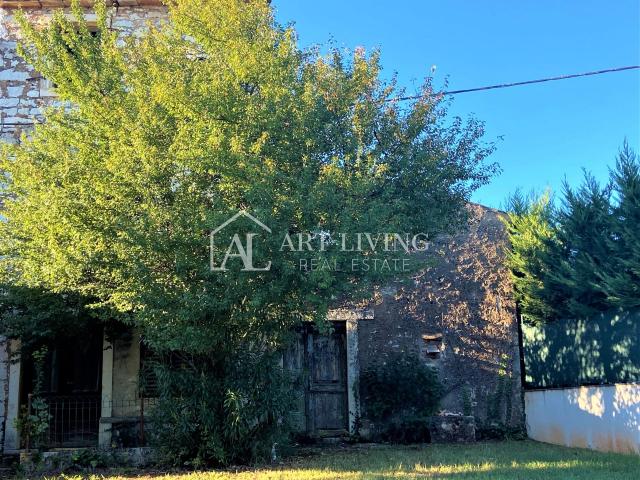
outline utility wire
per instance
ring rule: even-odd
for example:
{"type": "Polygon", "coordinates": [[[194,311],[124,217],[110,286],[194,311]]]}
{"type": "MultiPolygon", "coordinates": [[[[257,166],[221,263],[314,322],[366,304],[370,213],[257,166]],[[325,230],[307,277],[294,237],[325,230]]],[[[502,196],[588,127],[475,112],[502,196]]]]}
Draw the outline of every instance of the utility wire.
{"type": "Polygon", "coordinates": [[[417,95],[396,97],[383,100],[386,102],[392,102],[414,100],[440,95],[451,95],[496,89],[507,88],[524,85],[554,81],[590,76],[636,69],[640,69],[640,65],[619,67],[581,73],[564,75],[539,79],[479,87],[464,89],[439,92],[425,95],[417,95]]]}
{"type": "MultiPolygon", "coordinates": [[[[420,95],[404,96],[389,98],[384,100],[385,103],[390,102],[396,102],[421,99],[441,95],[454,95],[464,93],[497,89],[508,88],[518,86],[576,78],[630,70],[640,69],[640,65],[619,67],[587,72],[550,77],[539,79],[516,82],[464,89],[439,92],[426,95],[420,95]]],[[[24,127],[32,126],[34,123],[20,122],[4,123],[0,124],[0,132],[3,126],[20,126],[24,127]]]]}

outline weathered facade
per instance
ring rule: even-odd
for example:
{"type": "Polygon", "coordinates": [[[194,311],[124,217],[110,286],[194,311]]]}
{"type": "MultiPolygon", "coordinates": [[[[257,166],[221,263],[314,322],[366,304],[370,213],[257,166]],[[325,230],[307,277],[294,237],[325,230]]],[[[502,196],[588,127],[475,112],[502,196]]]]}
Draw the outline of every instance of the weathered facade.
{"type": "MultiPolygon", "coordinates": [[[[139,338],[132,337],[115,341],[113,345],[105,340],[103,352],[99,352],[97,385],[89,391],[85,388],[63,388],[62,381],[52,382],[54,391],[64,391],[66,395],[57,395],[52,401],[53,421],[56,430],[52,435],[52,441],[58,446],[94,444],[110,445],[113,441],[118,442],[112,433],[121,431],[113,426],[137,422],[144,405],[137,395],[139,360],[139,338]],[[68,420],[77,414],[81,420],[75,421],[68,420]]],[[[18,27],[14,19],[16,8],[22,8],[30,21],[39,24],[47,24],[56,8],[69,8],[69,2],[53,0],[33,1],[0,0],[0,141],[15,143],[19,142],[21,134],[29,132],[33,125],[43,120],[43,109],[56,102],[51,82],[44,78],[21,58],[16,50],[20,35],[18,27]]],[[[0,347],[0,425],[0,439],[3,451],[16,451],[21,445],[14,422],[26,400],[28,369],[19,361],[10,361],[11,353],[19,348],[16,342],[1,342],[0,347]]],[[[148,22],[161,22],[167,18],[167,8],[155,0],[125,0],[111,3],[109,26],[125,36],[145,28],[148,22]]],[[[85,19],[90,23],[95,20],[95,15],[87,8],[85,19]]],[[[80,2],[88,7],[92,2],[80,2]]]]}
{"type": "MultiPolygon", "coordinates": [[[[50,19],[55,8],[59,8],[70,3],[56,0],[33,1],[9,0],[0,0],[0,53],[2,60],[0,64],[0,140],[14,142],[19,140],[21,132],[32,127],[34,123],[42,120],[43,109],[55,101],[51,82],[44,78],[22,59],[16,52],[16,45],[19,38],[19,29],[14,20],[15,11],[17,7],[23,8],[28,19],[35,24],[46,24],[50,19]]],[[[109,20],[110,27],[123,35],[128,35],[145,28],[148,22],[158,22],[167,18],[167,9],[157,0],[126,0],[114,3],[109,20]]],[[[95,15],[87,10],[86,20],[90,23],[95,20],[95,15]]]]}
{"type": "Polygon", "coordinates": [[[470,204],[468,227],[455,236],[441,238],[431,250],[430,266],[410,279],[386,286],[375,293],[370,300],[354,305],[348,301],[329,313],[337,328],[330,337],[320,336],[312,330],[303,332],[293,350],[285,358],[286,366],[296,372],[307,371],[310,378],[296,412],[298,429],[320,436],[344,430],[354,431],[356,421],[369,431],[365,410],[359,403],[359,373],[375,367],[396,354],[412,354],[437,370],[446,392],[440,406],[445,412],[473,414],[478,425],[493,423],[519,427],[524,421],[517,319],[508,272],[503,264],[506,233],[498,211],[470,204]],[[464,412],[465,395],[470,411],[464,412]]]}
{"type": "Polygon", "coordinates": [[[402,351],[415,353],[439,370],[446,391],[442,406],[446,410],[461,412],[463,389],[468,389],[471,398],[472,414],[484,422],[492,406],[497,406],[503,419],[493,418],[488,421],[504,420],[508,424],[516,424],[522,420],[522,410],[518,330],[515,306],[512,296],[508,270],[503,265],[506,234],[498,211],[471,204],[468,229],[455,236],[441,239],[436,245],[436,264],[420,273],[409,286],[389,286],[378,293],[372,305],[374,320],[360,324],[360,368],[366,368],[393,352],[402,351]]]}
{"type": "MultiPolygon", "coordinates": [[[[370,301],[356,305],[345,304],[329,313],[337,328],[331,336],[322,336],[310,329],[301,332],[297,348],[285,360],[289,369],[310,369],[310,383],[301,400],[298,420],[301,429],[312,433],[354,431],[361,419],[362,407],[359,403],[359,374],[396,353],[413,353],[438,370],[446,392],[442,406],[444,410],[462,413],[465,394],[478,422],[503,422],[510,425],[521,425],[523,420],[517,321],[507,270],[503,265],[505,234],[498,211],[471,204],[468,228],[458,235],[441,239],[435,246],[437,262],[407,282],[389,285],[374,294],[370,301]]],[[[69,399],[61,400],[63,408],[73,409],[82,393],[82,403],[91,396],[96,413],[89,417],[91,425],[61,424],[60,428],[82,430],[82,441],[115,446],[127,444],[127,426],[142,433],[140,422],[149,403],[139,392],[141,345],[137,334],[123,335],[112,342],[105,338],[100,352],[98,382],[91,392],[73,392],[69,399]]],[[[42,108],[54,101],[50,84],[16,54],[17,29],[13,20],[14,6],[23,5],[32,21],[47,22],[54,6],[63,2],[0,0],[0,139],[13,143],[36,122],[42,120],[42,108]]],[[[0,376],[0,414],[4,452],[21,448],[14,422],[26,397],[25,367],[20,362],[8,363],[6,348],[2,348],[0,376]]],[[[111,8],[111,26],[126,35],[144,27],[147,21],[161,21],[166,18],[166,9],[153,1],[127,1],[111,8]]],[[[60,446],[73,446],[81,434],[72,433],[55,440],[60,446]]]]}

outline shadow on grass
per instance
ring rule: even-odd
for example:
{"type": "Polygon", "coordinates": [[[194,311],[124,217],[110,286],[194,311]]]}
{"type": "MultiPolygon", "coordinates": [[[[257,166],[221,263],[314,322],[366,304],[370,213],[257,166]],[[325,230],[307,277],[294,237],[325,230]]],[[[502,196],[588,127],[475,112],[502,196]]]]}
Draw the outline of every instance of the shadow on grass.
{"type": "Polygon", "coordinates": [[[463,445],[382,446],[378,445],[325,449],[317,449],[304,456],[293,457],[277,467],[245,468],[201,472],[157,473],[118,475],[99,477],[112,479],[137,477],[147,479],[180,480],[360,480],[388,479],[405,480],[415,479],[524,480],[573,480],[577,479],[600,480],[636,480],[640,478],[640,457],[635,455],[606,454],[592,451],[568,448],[528,441],[516,442],[492,442],[463,445]]]}
{"type": "Polygon", "coordinates": [[[376,447],[369,449],[356,449],[340,452],[330,452],[292,462],[275,470],[255,470],[252,477],[241,477],[260,479],[302,479],[306,480],[345,479],[418,479],[422,478],[463,479],[539,479],[543,480],[566,479],[579,479],[634,480],[640,478],[640,457],[632,455],[606,454],[586,450],[574,449],[528,441],[524,442],[479,443],[472,445],[430,445],[407,447],[376,447]]]}
{"type": "Polygon", "coordinates": [[[582,463],[578,465],[547,464],[541,465],[464,465],[457,466],[441,465],[413,470],[408,469],[383,471],[370,470],[358,471],[328,471],[320,472],[312,470],[292,470],[280,472],[280,476],[273,471],[263,477],[260,472],[255,472],[253,478],[259,479],[266,478],[272,479],[279,478],[285,479],[326,480],[340,479],[345,480],[398,479],[402,480],[419,479],[476,479],[481,480],[512,479],[543,479],[547,480],[558,479],[564,480],[569,479],[635,479],[640,478],[631,472],[620,472],[621,476],[608,471],[603,468],[598,468],[594,465],[582,463]]]}

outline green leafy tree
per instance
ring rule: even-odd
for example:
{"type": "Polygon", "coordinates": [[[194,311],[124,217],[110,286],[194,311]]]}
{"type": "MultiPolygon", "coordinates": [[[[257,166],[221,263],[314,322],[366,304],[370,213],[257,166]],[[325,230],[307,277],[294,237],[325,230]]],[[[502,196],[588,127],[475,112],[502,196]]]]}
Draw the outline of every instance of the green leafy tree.
{"type": "Polygon", "coordinates": [[[21,339],[22,354],[27,356],[52,342],[55,338],[69,336],[83,329],[93,322],[89,312],[87,312],[82,301],[77,295],[69,294],[55,294],[41,288],[34,289],[23,286],[5,285],[3,293],[0,297],[0,329],[6,337],[21,339]]]}
{"type": "Polygon", "coordinates": [[[568,292],[561,305],[557,307],[563,317],[587,317],[606,309],[606,297],[602,291],[602,286],[598,280],[597,272],[603,271],[612,266],[608,241],[611,234],[611,220],[610,189],[609,185],[601,186],[591,174],[586,174],[583,184],[574,191],[565,183],[563,201],[555,216],[558,249],[548,250],[547,290],[552,291],[564,291],[568,292]]]}
{"type": "MultiPolygon", "coordinates": [[[[187,381],[170,381],[165,390],[175,398],[191,395],[209,403],[211,413],[244,408],[242,429],[232,415],[218,415],[206,422],[175,409],[165,416],[166,426],[191,419],[191,434],[209,435],[216,424],[215,446],[196,453],[187,447],[174,461],[196,455],[203,462],[227,463],[266,453],[233,448],[251,436],[269,439],[287,408],[286,402],[269,402],[267,394],[255,396],[248,381],[240,385],[229,380],[244,354],[251,354],[257,364],[270,363],[293,325],[303,319],[322,321],[329,304],[344,295],[361,296],[394,272],[370,270],[299,269],[299,259],[313,255],[330,264],[343,264],[354,256],[371,257],[372,253],[346,252],[334,245],[324,251],[294,252],[282,247],[284,234],[380,232],[418,232],[433,236],[456,228],[464,218],[464,206],[473,191],[488,181],[497,167],[484,161],[493,147],[482,142],[483,126],[479,121],[447,120],[446,105],[427,80],[421,91],[423,98],[405,105],[392,99],[400,92],[394,82],[382,83],[378,53],[332,51],[326,55],[297,48],[295,30],[277,25],[267,1],[181,0],[169,3],[169,21],[135,37],[121,38],[108,27],[105,3],[96,3],[98,34],[91,34],[76,3],[72,20],[58,12],[49,26],[38,30],[18,14],[24,38],[20,53],[54,84],[61,101],[20,145],[3,147],[0,164],[5,173],[3,222],[0,226],[2,268],[5,284],[88,298],[88,308],[101,318],[116,318],[140,329],[149,345],[158,352],[187,352],[190,361],[182,364],[194,380],[209,386],[190,389],[187,381]],[[271,265],[269,271],[245,272],[239,259],[233,259],[224,273],[209,270],[209,233],[240,210],[249,211],[274,233],[256,244],[253,257],[255,266],[271,265]]],[[[213,247],[214,258],[223,258],[230,238],[224,231],[222,244],[213,247]]],[[[243,219],[232,226],[243,236],[254,227],[243,219]]],[[[272,382],[273,397],[279,399],[285,380],[272,382]]]]}

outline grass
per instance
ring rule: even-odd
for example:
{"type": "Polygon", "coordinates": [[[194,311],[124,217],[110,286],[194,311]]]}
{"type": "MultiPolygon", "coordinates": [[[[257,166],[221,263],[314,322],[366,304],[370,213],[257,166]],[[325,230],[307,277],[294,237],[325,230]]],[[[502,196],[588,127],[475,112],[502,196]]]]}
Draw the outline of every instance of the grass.
{"type": "MultiPolygon", "coordinates": [[[[555,446],[529,441],[509,442],[491,442],[466,445],[378,446],[364,446],[341,449],[322,450],[310,455],[294,457],[279,466],[238,471],[217,471],[171,474],[138,474],[138,480],[330,480],[336,479],[355,480],[392,479],[402,480],[417,479],[470,479],[493,480],[497,479],[548,480],[562,479],[617,480],[640,478],[640,457],[635,455],[606,454],[592,451],[555,446]]],[[[100,477],[115,480],[127,478],[121,476],[100,477]]],[[[65,477],[74,480],[81,477],[65,477]]]]}

